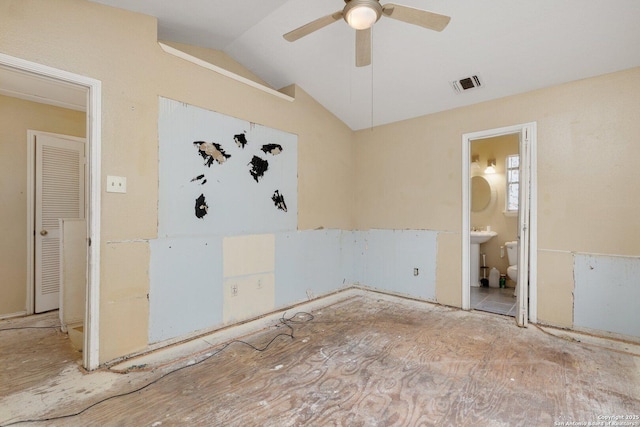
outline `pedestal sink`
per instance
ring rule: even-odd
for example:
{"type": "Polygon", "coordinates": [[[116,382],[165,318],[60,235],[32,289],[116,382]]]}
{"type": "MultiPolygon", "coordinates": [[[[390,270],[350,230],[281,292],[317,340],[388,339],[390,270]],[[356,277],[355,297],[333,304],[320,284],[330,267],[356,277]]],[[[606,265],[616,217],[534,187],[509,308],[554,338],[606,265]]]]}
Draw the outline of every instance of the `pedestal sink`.
{"type": "Polygon", "coordinates": [[[479,271],[480,267],[480,257],[479,246],[497,235],[497,233],[493,231],[470,231],[470,282],[471,286],[480,286],[480,275],[479,271]]]}

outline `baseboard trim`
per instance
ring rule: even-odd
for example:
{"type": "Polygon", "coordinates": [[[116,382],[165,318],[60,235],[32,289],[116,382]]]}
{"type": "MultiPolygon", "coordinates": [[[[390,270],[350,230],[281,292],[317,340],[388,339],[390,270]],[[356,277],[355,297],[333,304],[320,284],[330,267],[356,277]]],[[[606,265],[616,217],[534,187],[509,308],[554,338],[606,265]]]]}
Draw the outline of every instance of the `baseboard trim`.
{"type": "Polygon", "coordinates": [[[25,310],[26,311],[22,311],[14,313],[4,314],[0,314],[0,320],[8,319],[18,317],[22,317],[27,315],[27,311],[25,310]]]}

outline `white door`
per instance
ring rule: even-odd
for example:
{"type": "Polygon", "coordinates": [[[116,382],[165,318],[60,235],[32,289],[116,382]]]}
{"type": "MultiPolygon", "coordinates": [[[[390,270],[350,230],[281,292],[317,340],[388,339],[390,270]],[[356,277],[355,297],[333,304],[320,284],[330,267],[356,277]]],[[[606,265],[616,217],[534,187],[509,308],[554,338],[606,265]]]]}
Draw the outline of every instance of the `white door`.
{"type": "Polygon", "coordinates": [[[518,271],[517,286],[516,319],[517,324],[524,327],[528,324],[529,292],[529,266],[530,210],[530,137],[530,128],[526,127],[521,132],[519,182],[519,208],[518,241],[518,271]]]}
{"type": "Polygon", "coordinates": [[[85,317],[87,274],[87,225],[85,219],[66,219],[59,220],[61,257],[60,301],[59,316],[63,331],[67,331],[67,326],[72,326],[83,323],[85,317]]]}
{"type": "Polygon", "coordinates": [[[34,239],[35,255],[34,259],[35,273],[35,312],[38,313],[59,308],[60,272],[60,241],[59,218],[85,218],[85,140],[59,135],[37,133],[35,137],[35,225],[34,239]]]}

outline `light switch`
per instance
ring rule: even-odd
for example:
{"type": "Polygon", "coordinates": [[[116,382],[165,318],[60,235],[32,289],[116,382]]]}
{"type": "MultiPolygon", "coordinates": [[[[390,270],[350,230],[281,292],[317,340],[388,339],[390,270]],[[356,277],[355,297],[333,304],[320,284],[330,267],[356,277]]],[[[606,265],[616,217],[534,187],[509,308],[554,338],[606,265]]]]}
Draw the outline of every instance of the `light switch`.
{"type": "Polygon", "coordinates": [[[126,193],[126,177],[112,176],[107,176],[107,186],[106,191],[109,192],[122,193],[126,193]]]}

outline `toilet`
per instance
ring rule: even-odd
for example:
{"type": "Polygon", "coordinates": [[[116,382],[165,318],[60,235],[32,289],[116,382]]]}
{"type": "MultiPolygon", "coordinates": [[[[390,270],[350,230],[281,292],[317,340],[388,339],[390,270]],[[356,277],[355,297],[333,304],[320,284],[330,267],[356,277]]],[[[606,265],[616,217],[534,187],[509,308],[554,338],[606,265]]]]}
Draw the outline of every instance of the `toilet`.
{"type": "Polygon", "coordinates": [[[506,247],[509,266],[507,270],[507,276],[512,280],[517,283],[518,275],[518,241],[512,241],[510,242],[505,242],[505,247],[506,247]]]}

